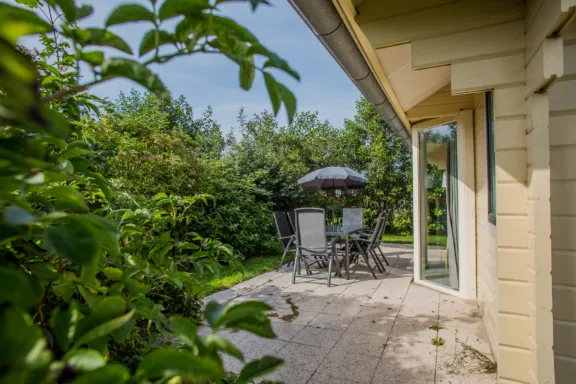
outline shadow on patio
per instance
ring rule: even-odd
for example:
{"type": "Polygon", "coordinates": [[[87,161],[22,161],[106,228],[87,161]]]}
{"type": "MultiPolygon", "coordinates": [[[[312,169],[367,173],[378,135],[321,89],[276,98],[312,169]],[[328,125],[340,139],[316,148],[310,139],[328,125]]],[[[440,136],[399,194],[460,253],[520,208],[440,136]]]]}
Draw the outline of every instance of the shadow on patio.
{"type": "MultiPolygon", "coordinates": [[[[297,279],[296,285],[291,283],[292,276],[288,269],[261,275],[208,298],[236,302],[258,300],[266,302],[275,309],[269,314],[278,338],[273,340],[264,339],[244,332],[226,332],[221,334],[237,345],[249,361],[267,354],[283,358],[286,365],[265,378],[291,384],[308,383],[312,384],[377,383],[496,383],[496,374],[485,374],[478,359],[454,359],[462,356],[462,344],[456,342],[456,338],[493,359],[483,330],[477,305],[412,283],[412,246],[389,244],[382,247],[391,265],[385,274],[378,275],[378,280],[373,279],[362,264],[352,266],[351,280],[334,278],[330,289],[323,280],[297,279]],[[442,337],[444,344],[436,347],[431,340],[442,337]]],[[[228,370],[237,371],[242,364],[226,356],[225,363],[228,370]]]]}

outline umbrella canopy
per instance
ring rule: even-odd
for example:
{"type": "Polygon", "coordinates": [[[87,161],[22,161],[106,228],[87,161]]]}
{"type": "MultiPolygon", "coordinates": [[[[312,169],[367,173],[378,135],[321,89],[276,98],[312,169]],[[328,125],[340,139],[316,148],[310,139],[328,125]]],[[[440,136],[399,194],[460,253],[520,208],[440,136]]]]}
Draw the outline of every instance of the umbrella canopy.
{"type": "Polygon", "coordinates": [[[309,190],[333,190],[354,189],[363,188],[368,184],[368,180],[359,173],[349,168],[343,167],[327,167],[311,172],[298,180],[298,184],[303,188],[309,190]]]}

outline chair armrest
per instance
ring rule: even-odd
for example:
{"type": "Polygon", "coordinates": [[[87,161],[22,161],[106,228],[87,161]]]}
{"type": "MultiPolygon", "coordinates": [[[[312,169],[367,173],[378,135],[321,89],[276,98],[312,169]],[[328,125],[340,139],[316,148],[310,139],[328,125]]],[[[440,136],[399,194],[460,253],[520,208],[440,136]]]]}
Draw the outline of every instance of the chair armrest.
{"type": "Polygon", "coordinates": [[[291,235],[289,236],[279,237],[280,240],[286,239],[295,238],[295,235],[291,235]]]}

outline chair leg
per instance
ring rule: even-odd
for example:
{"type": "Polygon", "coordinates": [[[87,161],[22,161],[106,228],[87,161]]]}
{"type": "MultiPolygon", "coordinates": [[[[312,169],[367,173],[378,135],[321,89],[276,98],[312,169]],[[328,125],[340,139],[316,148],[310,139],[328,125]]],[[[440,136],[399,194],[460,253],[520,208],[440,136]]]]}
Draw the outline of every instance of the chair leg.
{"type": "Polygon", "coordinates": [[[376,248],[378,249],[380,254],[381,254],[383,259],[387,266],[391,266],[390,265],[385,255],[379,246],[376,248]]]}
{"type": "Polygon", "coordinates": [[[284,261],[286,255],[292,243],[292,239],[290,239],[288,244],[284,250],[281,260],[278,267],[276,271],[278,272],[282,265],[284,261]]]}
{"type": "Polygon", "coordinates": [[[327,286],[330,287],[331,285],[331,280],[332,274],[331,276],[333,259],[335,256],[335,246],[333,245],[332,247],[332,251],[330,256],[327,257],[329,257],[328,264],[328,275],[327,286]]]}
{"type": "Polygon", "coordinates": [[[367,265],[367,266],[371,273],[374,279],[377,279],[377,277],[373,269],[370,264],[369,259],[365,252],[356,241],[355,242],[367,265]]]}
{"type": "Polygon", "coordinates": [[[384,273],[386,271],[385,268],[382,263],[378,258],[376,252],[372,249],[371,248],[370,253],[380,273],[384,273]]]}
{"type": "Polygon", "coordinates": [[[296,276],[298,269],[299,271],[300,257],[298,253],[299,252],[296,252],[294,262],[293,273],[292,284],[295,284],[296,276]]]}

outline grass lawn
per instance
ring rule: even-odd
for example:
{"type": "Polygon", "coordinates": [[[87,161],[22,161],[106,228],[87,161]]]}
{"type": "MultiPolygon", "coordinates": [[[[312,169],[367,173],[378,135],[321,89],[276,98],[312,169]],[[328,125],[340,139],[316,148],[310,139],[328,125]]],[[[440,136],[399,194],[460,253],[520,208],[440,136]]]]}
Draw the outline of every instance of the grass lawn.
{"type": "Polygon", "coordinates": [[[275,269],[280,261],[280,256],[263,256],[259,257],[250,258],[242,262],[245,270],[244,273],[237,271],[233,271],[228,268],[223,268],[219,277],[214,276],[208,272],[201,277],[202,286],[199,293],[200,297],[204,297],[211,294],[231,287],[253,277],[275,269]]]}
{"type": "MultiPolygon", "coordinates": [[[[408,244],[413,243],[413,235],[399,235],[385,234],[382,239],[382,242],[389,243],[401,243],[408,244]]],[[[428,238],[428,245],[435,245],[446,246],[447,240],[446,236],[429,235],[428,238]]]]}

